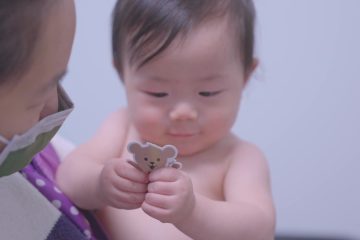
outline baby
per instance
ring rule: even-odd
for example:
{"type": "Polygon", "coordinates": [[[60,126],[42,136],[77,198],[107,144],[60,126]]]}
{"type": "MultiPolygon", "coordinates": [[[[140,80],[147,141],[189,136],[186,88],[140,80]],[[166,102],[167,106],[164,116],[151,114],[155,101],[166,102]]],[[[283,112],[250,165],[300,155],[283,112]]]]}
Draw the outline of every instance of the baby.
{"type": "Polygon", "coordinates": [[[254,57],[254,32],[255,10],[252,0],[123,0],[117,2],[113,14],[113,50],[114,64],[125,87],[128,106],[111,114],[98,131],[94,137],[71,153],[60,167],[57,178],[62,189],[79,206],[86,209],[97,209],[98,218],[112,239],[129,239],[133,240],[158,239],[274,239],[275,213],[271,194],[268,165],[265,158],[257,147],[234,135],[231,130],[237,115],[243,91],[257,65],[257,61],[254,57]],[[182,168],[166,167],[156,169],[148,173],[128,162],[134,158],[126,146],[133,141],[153,143],[160,146],[173,145],[179,150],[176,160],[182,164],[182,168]]]}

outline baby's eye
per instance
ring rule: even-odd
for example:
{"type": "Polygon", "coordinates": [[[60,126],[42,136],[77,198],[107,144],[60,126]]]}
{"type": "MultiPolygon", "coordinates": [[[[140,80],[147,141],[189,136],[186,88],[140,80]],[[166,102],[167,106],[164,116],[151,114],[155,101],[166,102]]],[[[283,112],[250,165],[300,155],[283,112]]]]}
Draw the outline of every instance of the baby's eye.
{"type": "Polygon", "coordinates": [[[146,157],[143,159],[146,161],[148,161],[148,158],[146,157]]]}
{"type": "Polygon", "coordinates": [[[168,96],[168,93],[162,92],[145,92],[149,95],[157,98],[162,98],[168,96]]]}
{"type": "Polygon", "coordinates": [[[160,158],[157,158],[157,161],[160,162],[160,158]]]}
{"type": "Polygon", "coordinates": [[[202,91],[204,92],[199,92],[199,95],[205,97],[211,97],[219,94],[220,93],[222,92],[220,91],[202,91]]]}

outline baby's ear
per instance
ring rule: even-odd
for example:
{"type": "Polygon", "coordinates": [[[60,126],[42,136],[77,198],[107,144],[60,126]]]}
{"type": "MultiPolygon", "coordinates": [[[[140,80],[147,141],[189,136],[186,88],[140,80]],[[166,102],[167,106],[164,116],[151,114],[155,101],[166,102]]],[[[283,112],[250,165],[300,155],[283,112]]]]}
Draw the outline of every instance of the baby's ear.
{"type": "Polygon", "coordinates": [[[250,80],[251,77],[258,67],[259,63],[259,62],[258,58],[253,58],[253,59],[250,66],[244,71],[246,71],[245,74],[245,85],[247,85],[250,80]]]}
{"type": "Polygon", "coordinates": [[[129,152],[134,154],[137,153],[141,148],[142,150],[142,148],[141,144],[140,144],[136,142],[132,142],[128,144],[128,150],[129,152]]]}
{"type": "Polygon", "coordinates": [[[167,158],[172,158],[176,157],[177,153],[177,149],[174,146],[170,145],[165,145],[163,148],[161,156],[167,158]]]}

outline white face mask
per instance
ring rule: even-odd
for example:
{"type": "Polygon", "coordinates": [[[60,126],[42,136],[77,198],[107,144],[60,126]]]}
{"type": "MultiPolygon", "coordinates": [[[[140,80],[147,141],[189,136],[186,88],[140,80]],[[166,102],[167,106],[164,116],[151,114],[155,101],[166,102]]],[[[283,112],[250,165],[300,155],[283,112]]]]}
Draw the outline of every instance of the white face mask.
{"type": "Polygon", "coordinates": [[[51,140],[73,109],[73,104],[64,91],[61,86],[58,87],[59,105],[59,111],[53,114],[47,116],[41,120],[31,128],[21,135],[14,135],[10,141],[0,135],[0,141],[7,145],[0,154],[0,177],[9,175],[20,170],[29,164],[35,154],[42,150],[51,140]]]}

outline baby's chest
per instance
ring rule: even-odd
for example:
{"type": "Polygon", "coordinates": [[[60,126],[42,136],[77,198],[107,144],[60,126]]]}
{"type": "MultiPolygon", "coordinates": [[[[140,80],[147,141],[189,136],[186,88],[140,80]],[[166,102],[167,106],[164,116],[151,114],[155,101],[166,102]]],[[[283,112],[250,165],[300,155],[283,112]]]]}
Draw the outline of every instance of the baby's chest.
{"type": "MultiPolygon", "coordinates": [[[[109,208],[103,216],[104,217],[104,222],[112,223],[106,228],[111,237],[111,239],[138,240],[146,239],[151,240],[168,239],[181,240],[190,240],[190,238],[185,235],[171,224],[161,222],[147,215],[141,208],[132,210],[124,210],[109,208]]],[[[207,175],[204,171],[199,172],[189,172],[192,181],[195,194],[200,194],[209,198],[220,201],[223,200],[222,186],[223,180],[222,176],[216,171],[207,172],[208,174],[212,173],[212,176],[207,175]]]]}
{"type": "Polygon", "coordinates": [[[194,171],[188,171],[187,173],[190,177],[192,181],[193,187],[195,193],[200,194],[214,200],[220,200],[218,201],[224,200],[223,192],[224,184],[224,178],[225,172],[223,169],[215,168],[210,168],[208,167],[206,168],[194,171]]]}

